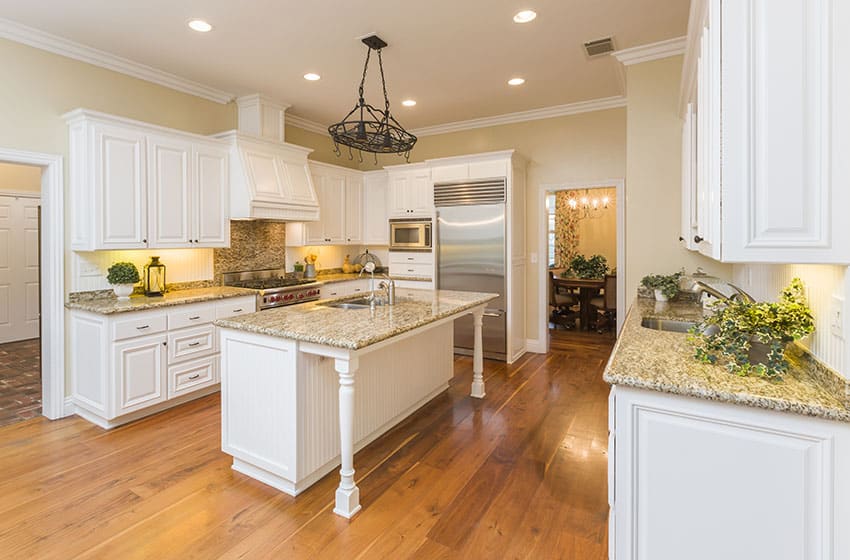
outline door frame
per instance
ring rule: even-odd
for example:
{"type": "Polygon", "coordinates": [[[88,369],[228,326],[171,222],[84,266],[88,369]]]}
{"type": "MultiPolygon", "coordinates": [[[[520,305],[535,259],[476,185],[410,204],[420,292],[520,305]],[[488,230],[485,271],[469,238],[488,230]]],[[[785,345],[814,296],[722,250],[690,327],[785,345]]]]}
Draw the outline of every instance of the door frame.
{"type": "Polygon", "coordinates": [[[65,409],[65,342],[64,275],[64,179],[63,156],[18,150],[0,147],[0,162],[22,164],[40,167],[42,171],[41,182],[41,219],[40,272],[42,281],[40,287],[41,309],[41,330],[42,414],[51,420],[67,416],[65,409]]]}
{"type": "Polygon", "coordinates": [[[617,295],[617,331],[618,336],[625,319],[625,233],[626,227],[624,178],[545,184],[541,184],[537,190],[538,236],[538,315],[538,340],[544,343],[544,352],[548,352],[550,345],[548,322],[548,235],[548,222],[546,212],[546,194],[550,192],[616,187],[616,197],[617,295]]]}

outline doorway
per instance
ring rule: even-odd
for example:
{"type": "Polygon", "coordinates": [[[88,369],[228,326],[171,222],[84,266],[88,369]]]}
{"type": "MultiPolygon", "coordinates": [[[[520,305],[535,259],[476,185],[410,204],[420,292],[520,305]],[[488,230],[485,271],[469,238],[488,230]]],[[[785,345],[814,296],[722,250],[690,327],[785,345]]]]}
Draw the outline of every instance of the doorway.
{"type": "Polygon", "coordinates": [[[0,426],[41,415],[42,393],[40,358],[40,265],[39,250],[41,175],[41,167],[0,162],[0,426]]]}
{"type": "Polygon", "coordinates": [[[625,210],[624,182],[621,178],[580,183],[540,185],[537,204],[539,220],[538,301],[538,327],[541,339],[545,338],[547,352],[550,344],[550,323],[553,299],[553,285],[571,293],[572,302],[560,301],[564,314],[553,318],[560,320],[562,331],[565,324],[577,332],[596,334],[597,323],[602,326],[603,333],[607,332],[610,324],[612,335],[618,333],[625,317],[625,210]],[[591,261],[598,263],[600,259],[592,259],[595,254],[605,258],[609,279],[604,271],[593,281],[582,281],[570,270],[575,256],[581,256],[584,262],[591,261]],[[554,282],[552,277],[561,278],[563,272],[563,281],[554,282]],[[606,282],[609,298],[604,296],[606,282]],[[557,231],[566,226],[568,231],[557,231]]]}

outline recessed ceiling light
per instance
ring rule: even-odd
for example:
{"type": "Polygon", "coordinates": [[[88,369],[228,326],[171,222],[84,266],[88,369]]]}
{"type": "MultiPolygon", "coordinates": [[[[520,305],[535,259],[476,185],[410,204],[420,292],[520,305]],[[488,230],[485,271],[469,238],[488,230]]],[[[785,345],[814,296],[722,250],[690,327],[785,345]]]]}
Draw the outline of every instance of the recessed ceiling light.
{"type": "Polygon", "coordinates": [[[513,20],[516,23],[526,23],[530,22],[536,18],[537,14],[532,10],[523,10],[514,15],[513,20]]]}
{"type": "Polygon", "coordinates": [[[417,103],[415,100],[411,99],[407,99],[402,101],[402,105],[406,107],[412,107],[416,105],[417,103]]]}
{"type": "Polygon", "coordinates": [[[315,73],[307,73],[303,76],[305,80],[311,81],[315,81],[320,80],[321,76],[315,73]]]}
{"type": "Polygon", "coordinates": [[[192,30],[203,33],[209,32],[213,29],[212,25],[205,21],[200,19],[194,19],[190,21],[189,20],[188,25],[192,30]]]}
{"type": "Polygon", "coordinates": [[[508,84],[512,86],[516,86],[521,85],[525,83],[525,79],[517,77],[508,80],[508,84]]]}

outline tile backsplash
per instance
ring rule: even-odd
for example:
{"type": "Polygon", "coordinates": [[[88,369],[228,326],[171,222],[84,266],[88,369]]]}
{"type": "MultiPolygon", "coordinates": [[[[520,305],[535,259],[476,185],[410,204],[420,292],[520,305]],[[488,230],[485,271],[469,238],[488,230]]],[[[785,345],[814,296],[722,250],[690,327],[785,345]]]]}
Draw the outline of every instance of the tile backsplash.
{"type": "Polygon", "coordinates": [[[249,221],[233,220],[231,224],[231,244],[229,248],[214,249],[214,283],[219,283],[223,272],[284,268],[286,261],[285,241],[286,237],[285,228],[285,223],[266,221],[249,221]]]}

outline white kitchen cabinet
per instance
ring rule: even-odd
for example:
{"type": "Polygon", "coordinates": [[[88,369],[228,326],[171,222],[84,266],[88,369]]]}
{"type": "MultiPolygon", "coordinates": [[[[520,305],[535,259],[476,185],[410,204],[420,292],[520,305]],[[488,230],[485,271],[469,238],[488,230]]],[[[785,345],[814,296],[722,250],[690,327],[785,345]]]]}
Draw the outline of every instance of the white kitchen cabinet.
{"type": "Polygon", "coordinates": [[[163,402],[167,397],[165,382],[166,363],[166,349],[167,339],[165,335],[151,335],[121,342],[114,344],[114,369],[117,381],[115,400],[116,406],[115,415],[119,416],[163,402]]]}
{"type": "Polygon", "coordinates": [[[77,414],[105,428],[111,428],[215,391],[218,387],[219,352],[217,330],[212,323],[216,318],[232,317],[256,311],[256,296],[250,295],[222,300],[169,307],[165,310],[158,309],[105,315],[74,309],[70,312],[71,372],[72,398],[77,414]]]}
{"type": "MultiPolygon", "coordinates": [[[[364,272],[364,278],[346,281],[325,283],[320,289],[320,298],[323,299],[352,296],[360,294],[366,295],[369,291],[369,286],[370,280],[365,278],[366,274],[364,272]]],[[[376,287],[380,279],[376,277],[375,281],[376,287]]]]}
{"type": "MultiPolygon", "coordinates": [[[[683,91],[683,97],[695,110],[695,141],[691,146],[696,176],[696,231],[687,239],[688,245],[713,258],[727,262],[814,263],[850,264],[850,221],[844,216],[850,204],[850,191],[843,187],[850,175],[850,163],[844,155],[850,147],[850,128],[836,125],[850,119],[850,108],[840,101],[850,96],[850,52],[842,41],[850,28],[850,6],[842,2],[740,0],[701,0],[692,11],[697,20],[691,22],[684,83],[694,85],[683,91]]],[[[683,183],[683,192],[694,187],[683,183]]]]}
{"type": "Polygon", "coordinates": [[[396,217],[406,217],[429,216],[433,214],[433,191],[431,180],[430,169],[423,164],[410,164],[399,166],[388,166],[389,200],[389,215],[396,217]]]}
{"type": "Polygon", "coordinates": [[[434,268],[435,264],[433,252],[391,251],[389,255],[389,272],[390,276],[395,276],[414,277],[426,279],[432,279],[434,276],[434,268]]]}
{"type": "Polygon", "coordinates": [[[508,174],[507,161],[503,158],[493,158],[488,154],[481,156],[461,156],[450,158],[442,158],[438,160],[429,160],[436,163],[431,163],[431,179],[433,183],[446,183],[471,180],[477,180],[504,177],[508,174]]]}
{"type": "Polygon", "coordinates": [[[388,196],[388,173],[383,171],[365,173],[363,191],[363,243],[367,245],[374,245],[385,246],[389,245],[389,226],[388,221],[389,217],[388,196]]]}
{"type": "Polygon", "coordinates": [[[850,534],[841,529],[850,525],[850,479],[845,475],[850,467],[850,424],[792,414],[618,386],[612,389],[609,413],[609,485],[611,557],[620,560],[717,560],[750,560],[756,558],[782,560],[850,558],[850,534]]]}
{"type": "Polygon", "coordinates": [[[344,237],[347,244],[360,244],[363,240],[363,228],[364,212],[363,213],[364,184],[363,177],[358,174],[346,176],[344,202],[344,223],[345,233],[344,237]]]}
{"type": "Polygon", "coordinates": [[[320,211],[320,218],[317,222],[305,222],[305,244],[319,245],[324,244],[340,244],[344,242],[344,214],[345,176],[336,174],[314,172],[313,181],[316,188],[320,211]]]}
{"type": "Polygon", "coordinates": [[[65,115],[70,128],[70,167],[71,245],[73,250],[160,248],[225,247],[229,245],[229,195],[228,148],[222,141],[85,110],[79,109],[65,115]]]}

